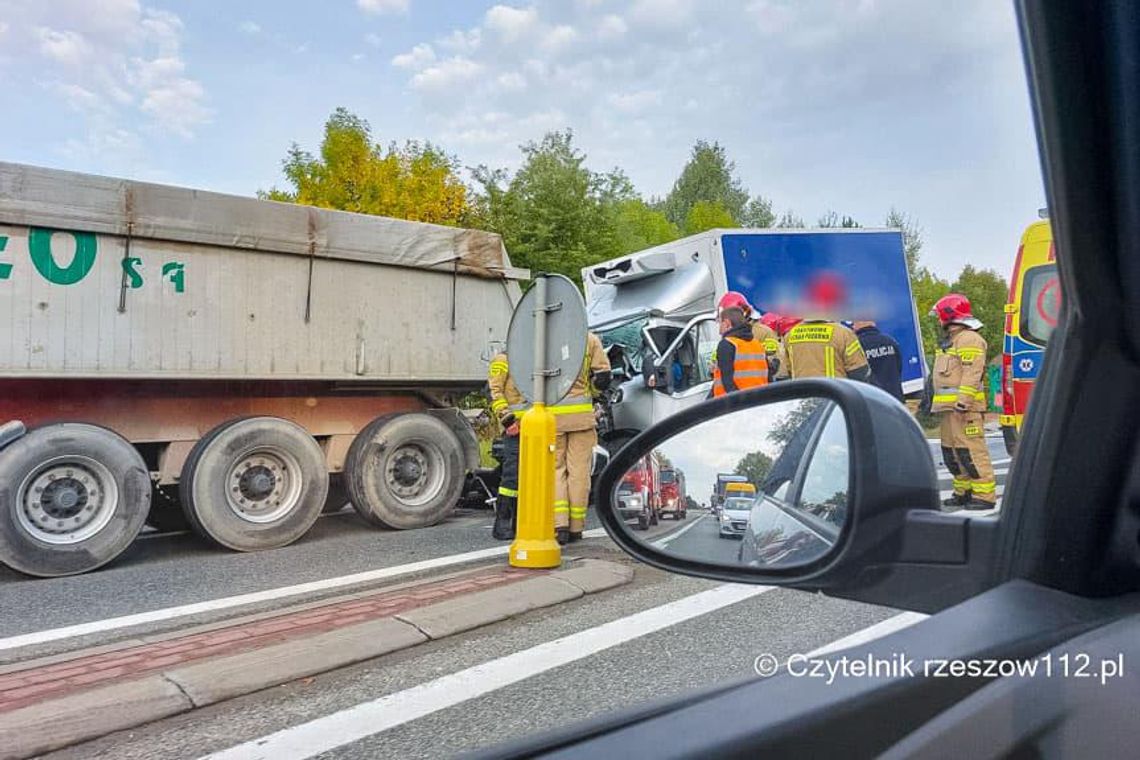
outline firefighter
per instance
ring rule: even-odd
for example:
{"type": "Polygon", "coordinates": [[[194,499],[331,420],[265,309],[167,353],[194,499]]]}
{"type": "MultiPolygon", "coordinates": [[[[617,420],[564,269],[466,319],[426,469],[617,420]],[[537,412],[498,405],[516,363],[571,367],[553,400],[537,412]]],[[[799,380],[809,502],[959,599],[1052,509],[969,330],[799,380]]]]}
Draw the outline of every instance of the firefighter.
{"type": "Polygon", "coordinates": [[[781,364],[780,349],[780,342],[773,325],[773,320],[769,318],[771,311],[761,316],[752,311],[752,336],[764,345],[769,374],[769,381],[775,380],[781,364]]]}
{"type": "MultiPolygon", "coordinates": [[[[773,350],[769,343],[769,338],[764,337],[765,348],[768,355],[770,380],[777,381],[789,378],[781,325],[787,318],[774,312],[768,311],[761,317],[760,322],[768,328],[772,334],[771,340],[774,344],[775,358],[775,365],[772,364],[773,350]]],[[[754,336],[759,338],[760,336],[754,332],[754,336]]]]}
{"type": "Polygon", "coordinates": [[[498,417],[503,430],[503,437],[501,441],[501,456],[497,457],[501,464],[501,477],[496,501],[494,525],[492,531],[493,538],[500,540],[512,540],[515,535],[515,522],[518,496],[520,419],[528,406],[525,399],[510,376],[508,358],[506,352],[500,352],[492,358],[489,369],[489,380],[492,412],[498,417]]]}
{"type": "Polygon", "coordinates": [[[712,397],[719,397],[732,392],[766,385],[769,381],[769,371],[766,348],[763,343],[754,336],[754,326],[747,320],[752,311],[744,296],[734,291],[730,291],[723,296],[718,304],[718,314],[722,338],[715,349],[716,360],[713,369],[712,397]]]}
{"type": "Polygon", "coordinates": [[[862,381],[870,381],[871,371],[859,340],[853,330],[829,318],[845,301],[845,286],[835,274],[820,273],[808,287],[808,303],[812,314],[791,328],[784,337],[790,376],[794,379],[813,377],[844,378],[862,381]]]}
{"type": "Polygon", "coordinates": [[[931,412],[941,415],[941,443],[943,459],[953,479],[953,495],[944,501],[942,505],[976,509],[992,509],[996,504],[996,482],[984,434],[985,393],[982,386],[985,370],[987,343],[978,332],[983,324],[973,316],[970,301],[961,294],[951,293],[936,302],[930,313],[938,317],[943,331],[932,374],[931,412]]]}
{"type": "Polygon", "coordinates": [[[593,449],[597,442],[595,413],[592,400],[595,390],[605,390],[611,383],[611,367],[599,337],[592,332],[587,334],[587,346],[582,368],[566,398],[550,408],[556,419],[555,482],[555,497],[554,510],[556,537],[559,544],[580,540],[583,532],[590,492],[593,449]]]}

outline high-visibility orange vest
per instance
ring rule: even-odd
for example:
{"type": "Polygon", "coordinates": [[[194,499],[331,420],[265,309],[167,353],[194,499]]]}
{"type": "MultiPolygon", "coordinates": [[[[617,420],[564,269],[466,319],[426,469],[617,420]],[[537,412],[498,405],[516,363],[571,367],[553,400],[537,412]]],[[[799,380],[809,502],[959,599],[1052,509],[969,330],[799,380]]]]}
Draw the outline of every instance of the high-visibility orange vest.
{"type": "MultiPolygon", "coordinates": [[[[733,365],[733,379],[737,389],[742,390],[768,385],[768,367],[766,350],[763,342],[754,339],[747,339],[736,337],[728,337],[727,340],[733,344],[736,350],[733,365]]],[[[725,396],[726,392],[718,364],[714,364],[713,373],[713,397],[725,396]]]]}

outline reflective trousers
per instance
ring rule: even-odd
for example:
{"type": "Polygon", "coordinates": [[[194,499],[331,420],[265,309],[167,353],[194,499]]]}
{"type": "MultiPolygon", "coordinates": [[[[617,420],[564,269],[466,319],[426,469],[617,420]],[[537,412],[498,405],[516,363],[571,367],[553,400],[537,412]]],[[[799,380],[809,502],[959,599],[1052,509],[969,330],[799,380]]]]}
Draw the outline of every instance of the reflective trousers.
{"type": "Polygon", "coordinates": [[[941,442],[943,459],[953,479],[953,492],[959,496],[972,494],[975,499],[996,504],[996,481],[984,435],[984,415],[980,412],[967,412],[949,411],[941,413],[941,442]]]}
{"type": "Polygon", "coordinates": [[[500,484],[496,501],[496,516],[492,531],[493,538],[500,540],[509,540],[514,539],[518,496],[519,460],[520,439],[518,435],[504,437],[502,451],[500,484]]]}
{"type": "Polygon", "coordinates": [[[556,437],[555,466],[555,492],[554,515],[556,528],[568,528],[572,532],[580,532],[584,529],[591,484],[591,470],[594,446],[597,442],[596,430],[592,428],[586,430],[558,433],[556,437]]]}

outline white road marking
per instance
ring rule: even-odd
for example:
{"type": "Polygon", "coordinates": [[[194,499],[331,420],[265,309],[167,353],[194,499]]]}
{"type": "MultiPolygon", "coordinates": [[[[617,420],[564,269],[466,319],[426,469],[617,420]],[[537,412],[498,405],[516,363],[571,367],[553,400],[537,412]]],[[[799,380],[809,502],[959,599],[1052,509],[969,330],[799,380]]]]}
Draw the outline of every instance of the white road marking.
{"type": "MultiPolygon", "coordinates": [[[[347,575],[178,606],[110,618],[4,638],[0,639],[0,651],[151,623],[164,621],[202,613],[228,609],[396,577],[508,554],[509,544],[347,575]]],[[[584,531],[583,538],[603,537],[607,535],[603,527],[584,531]]]]}
{"type": "Polygon", "coordinates": [[[908,627],[929,617],[923,613],[907,611],[889,618],[871,626],[834,641],[808,653],[807,657],[815,657],[853,647],[877,639],[908,627]]]}
{"type": "Polygon", "coordinates": [[[707,516],[707,513],[699,516],[688,524],[658,540],[653,542],[654,546],[662,548],[672,541],[679,537],[692,528],[707,516]]]}
{"type": "Polygon", "coordinates": [[[727,584],[520,651],[274,733],[208,756],[208,760],[271,759],[309,758],[461,703],[635,639],[748,599],[773,589],[768,586],[727,584]]]}

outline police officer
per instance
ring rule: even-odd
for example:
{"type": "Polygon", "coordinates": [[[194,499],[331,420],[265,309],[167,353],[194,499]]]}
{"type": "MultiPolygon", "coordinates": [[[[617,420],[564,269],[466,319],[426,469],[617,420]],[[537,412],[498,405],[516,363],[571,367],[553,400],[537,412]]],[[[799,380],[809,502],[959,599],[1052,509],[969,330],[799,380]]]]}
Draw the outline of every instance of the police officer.
{"type": "Polygon", "coordinates": [[[898,343],[890,336],[881,332],[874,321],[854,321],[853,328],[871,368],[871,382],[902,402],[903,394],[901,383],[901,351],[898,343]]]}
{"type": "Polygon", "coordinates": [[[941,415],[941,442],[943,459],[953,479],[953,495],[943,502],[943,506],[955,506],[970,509],[992,509],[996,503],[996,482],[984,434],[985,395],[982,385],[985,369],[987,343],[978,332],[983,324],[973,316],[970,301],[961,294],[951,293],[936,302],[931,312],[939,318],[943,331],[932,374],[933,393],[931,411],[941,415]]]}
{"type": "Polygon", "coordinates": [[[519,437],[521,416],[528,406],[525,399],[510,376],[508,358],[506,352],[500,352],[491,359],[488,382],[491,396],[491,409],[501,423],[504,433],[501,443],[501,474],[495,509],[495,519],[492,530],[492,537],[499,540],[510,540],[514,539],[518,492],[519,460],[519,437]]]}
{"type": "Polygon", "coordinates": [[[582,368],[567,396],[549,410],[556,416],[555,487],[554,511],[556,535],[559,545],[581,539],[586,517],[591,484],[593,449],[597,442],[595,413],[592,400],[595,390],[605,390],[611,382],[611,367],[599,337],[593,333],[588,333],[586,351],[582,368]]]}
{"type": "Polygon", "coordinates": [[[747,320],[752,308],[739,292],[729,291],[721,299],[718,305],[721,339],[716,348],[711,397],[718,397],[732,392],[766,385],[769,380],[769,369],[766,349],[763,343],[754,336],[754,326],[747,320]]]}

